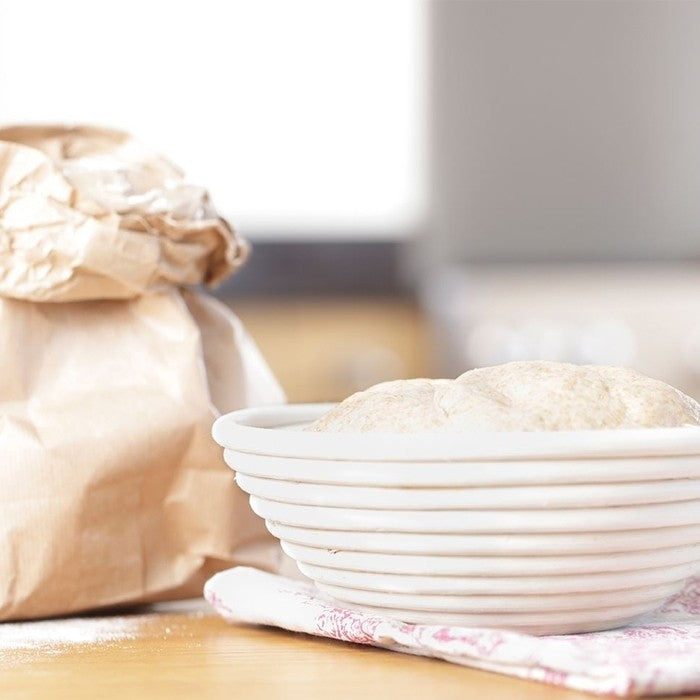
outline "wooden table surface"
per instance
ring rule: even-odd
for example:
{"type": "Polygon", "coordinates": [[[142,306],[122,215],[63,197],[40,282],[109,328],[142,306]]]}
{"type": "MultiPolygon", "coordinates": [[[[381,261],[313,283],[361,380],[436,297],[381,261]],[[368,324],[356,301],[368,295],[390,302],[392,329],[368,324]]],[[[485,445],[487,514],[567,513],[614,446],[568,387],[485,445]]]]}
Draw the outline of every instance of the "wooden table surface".
{"type": "Polygon", "coordinates": [[[373,697],[390,698],[455,698],[571,700],[593,696],[448,664],[443,662],[270,629],[230,626],[198,603],[194,607],[180,606],[126,615],[51,622],[0,625],[0,697],[4,700],[12,698],[133,699],[149,698],[250,699],[312,700],[373,697]]]}

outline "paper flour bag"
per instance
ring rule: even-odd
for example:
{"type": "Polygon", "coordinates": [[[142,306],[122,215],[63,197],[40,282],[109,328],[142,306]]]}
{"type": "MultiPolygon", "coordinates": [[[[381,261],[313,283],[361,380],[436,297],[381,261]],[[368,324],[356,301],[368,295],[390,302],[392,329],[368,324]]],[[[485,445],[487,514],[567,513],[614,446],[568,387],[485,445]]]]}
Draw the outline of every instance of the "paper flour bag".
{"type": "Polygon", "coordinates": [[[282,391],[238,320],[223,304],[188,286],[218,283],[243,263],[248,249],[213,209],[204,190],[186,183],[177,168],[121,132],[93,128],[21,127],[0,130],[0,619],[33,618],[114,605],[198,595],[207,576],[236,562],[275,570],[280,552],[236,486],[209,431],[217,414],[249,405],[284,401],[282,391]]]}

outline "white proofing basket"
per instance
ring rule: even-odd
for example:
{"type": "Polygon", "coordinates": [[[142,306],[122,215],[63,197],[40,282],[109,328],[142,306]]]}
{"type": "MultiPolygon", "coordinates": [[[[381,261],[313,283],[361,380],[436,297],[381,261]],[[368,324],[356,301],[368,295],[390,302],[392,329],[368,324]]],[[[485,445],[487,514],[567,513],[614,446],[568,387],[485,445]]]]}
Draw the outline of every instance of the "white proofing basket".
{"type": "Polygon", "coordinates": [[[700,427],[637,430],[451,434],[318,433],[302,430],[332,405],[314,404],[247,409],[219,417],[212,432],[242,489],[251,495],[251,505],[302,571],[325,593],[346,605],[412,622],[509,628],[539,634],[591,631],[619,626],[655,608],[681,588],[685,579],[700,569],[700,427]]]}

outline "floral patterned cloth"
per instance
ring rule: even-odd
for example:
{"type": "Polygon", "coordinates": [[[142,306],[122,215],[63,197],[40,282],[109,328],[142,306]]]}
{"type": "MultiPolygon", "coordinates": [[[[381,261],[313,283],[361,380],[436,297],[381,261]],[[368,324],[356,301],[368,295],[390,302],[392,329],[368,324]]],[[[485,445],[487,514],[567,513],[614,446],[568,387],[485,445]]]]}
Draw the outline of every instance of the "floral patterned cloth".
{"type": "Polygon", "coordinates": [[[239,567],[217,574],[206,583],[204,595],[220,615],[230,622],[265,625],[413,654],[440,658],[455,663],[579,690],[614,696],[664,695],[700,692],[700,576],[691,578],[680,593],[667,601],[664,606],[627,627],[608,631],[573,635],[538,637],[502,630],[408,624],[341,607],[317,591],[313,585],[244,567],[239,567]]]}

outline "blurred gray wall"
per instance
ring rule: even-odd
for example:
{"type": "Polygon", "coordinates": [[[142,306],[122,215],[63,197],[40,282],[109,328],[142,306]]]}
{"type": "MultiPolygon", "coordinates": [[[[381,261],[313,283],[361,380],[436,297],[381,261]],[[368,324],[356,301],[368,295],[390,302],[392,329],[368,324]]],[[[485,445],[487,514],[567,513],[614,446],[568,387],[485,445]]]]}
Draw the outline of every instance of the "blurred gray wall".
{"type": "Polygon", "coordinates": [[[419,251],[425,265],[446,261],[629,260],[700,256],[700,1],[623,2],[485,1],[436,0],[429,3],[431,80],[429,100],[431,184],[428,232],[419,251]]]}

